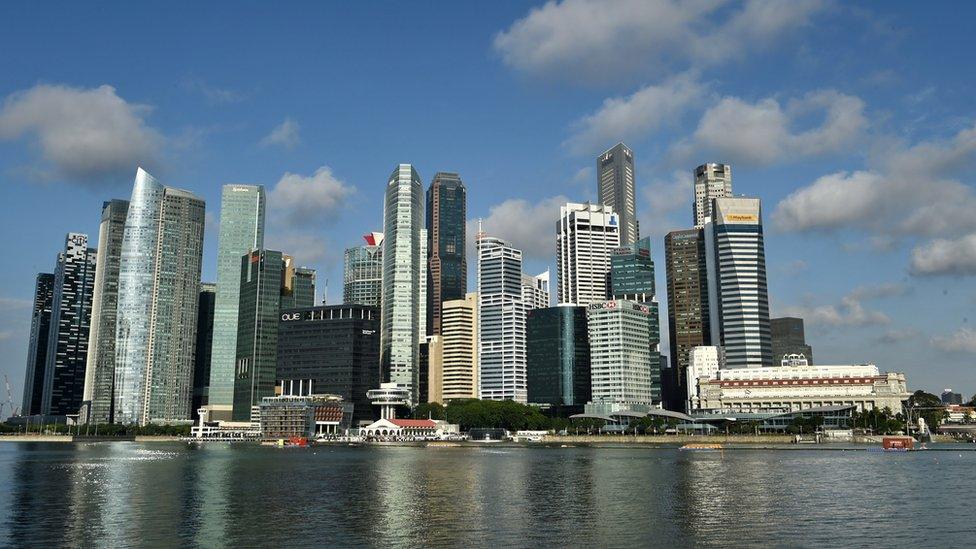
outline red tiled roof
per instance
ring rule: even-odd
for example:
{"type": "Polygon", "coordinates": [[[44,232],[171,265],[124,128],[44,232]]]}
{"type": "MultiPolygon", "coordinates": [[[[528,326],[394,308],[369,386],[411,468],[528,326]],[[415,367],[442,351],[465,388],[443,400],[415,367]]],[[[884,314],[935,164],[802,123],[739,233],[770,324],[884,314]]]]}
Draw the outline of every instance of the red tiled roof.
{"type": "Polygon", "coordinates": [[[402,428],[435,428],[437,424],[433,421],[428,419],[391,419],[390,422],[402,428]]]}

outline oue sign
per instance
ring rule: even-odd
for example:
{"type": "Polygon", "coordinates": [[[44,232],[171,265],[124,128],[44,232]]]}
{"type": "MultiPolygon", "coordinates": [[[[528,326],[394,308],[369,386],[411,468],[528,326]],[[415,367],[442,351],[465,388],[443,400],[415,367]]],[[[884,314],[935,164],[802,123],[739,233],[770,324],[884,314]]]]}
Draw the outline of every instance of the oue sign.
{"type": "Polygon", "coordinates": [[[300,320],[302,316],[300,312],[296,312],[292,313],[285,313],[281,315],[281,321],[291,321],[300,320]]]}

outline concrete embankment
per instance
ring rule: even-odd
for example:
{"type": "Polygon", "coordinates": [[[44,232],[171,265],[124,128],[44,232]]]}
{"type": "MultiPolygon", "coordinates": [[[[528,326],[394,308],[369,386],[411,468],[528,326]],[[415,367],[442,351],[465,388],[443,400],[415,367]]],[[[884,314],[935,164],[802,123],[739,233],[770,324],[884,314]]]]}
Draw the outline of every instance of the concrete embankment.
{"type": "Polygon", "coordinates": [[[543,439],[544,443],[589,444],[611,443],[618,444],[645,444],[668,445],[680,445],[690,443],[739,444],[791,444],[794,438],[790,435],[731,435],[727,436],[681,435],[641,435],[637,436],[615,435],[570,435],[564,436],[548,435],[543,439]]]}
{"type": "Polygon", "coordinates": [[[57,435],[39,435],[31,434],[27,435],[19,434],[17,435],[6,435],[0,436],[0,442],[61,442],[66,443],[75,442],[80,443],[103,442],[176,442],[183,440],[179,437],[173,436],[114,436],[110,437],[89,435],[91,436],[57,435]]]}

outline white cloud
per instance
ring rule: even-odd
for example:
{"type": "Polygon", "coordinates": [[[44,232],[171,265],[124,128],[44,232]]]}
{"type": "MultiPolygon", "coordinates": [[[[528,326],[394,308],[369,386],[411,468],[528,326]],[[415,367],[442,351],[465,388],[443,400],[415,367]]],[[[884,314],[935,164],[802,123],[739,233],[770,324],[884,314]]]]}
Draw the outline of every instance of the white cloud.
{"type": "Polygon", "coordinates": [[[910,290],[907,286],[897,283],[886,283],[874,286],[864,286],[856,288],[842,298],[838,304],[814,305],[809,304],[787,307],[783,310],[782,315],[799,317],[812,326],[829,327],[848,327],[878,325],[884,325],[890,323],[890,318],[882,312],[866,308],[862,301],[903,295],[910,290]]]}
{"type": "MultiPolygon", "coordinates": [[[[489,216],[482,218],[483,229],[487,234],[507,240],[515,247],[522,250],[525,258],[529,260],[552,260],[555,256],[555,230],[559,215],[559,208],[572,200],[560,195],[531,203],[524,199],[510,199],[489,208],[489,216]]],[[[477,234],[478,228],[477,220],[469,220],[467,229],[473,247],[473,237],[477,234]]]]}
{"type": "Polygon", "coordinates": [[[508,66],[525,73],[547,75],[599,84],[613,78],[663,71],[673,67],[707,66],[768,47],[792,31],[808,24],[825,3],[819,0],[799,0],[788,2],[753,0],[740,2],[681,2],[670,0],[618,0],[610,4],[594,0],[550,1],[533,10],[494,37],[494,47],[508,66]]]}
{"type": "Polygon", "coordinates": [[[866,213],[883,199],[885,180],[880,174],[867,171],[859,171],[854,173],[841,172],[830,174],[819,178],[810,185],[799,189],[790,194],[777,205],[772,217],[778,227],[788,230],[799,231],[819,229],[831,230],[837,227],[870,224],[875,220],[866,213]]]}
{"type": "Polygon", "coordinates": [[[290,118],[286,118],[282,123],[277,126],[259,142],[263,146],[272,146],[279,145],[288,148],[292,148],[300,142],[300,127],[298,123],[290,118]]]}
{"type": "Polygon", "coordinates": [[[7,309],[23,309],[32,307],[33,302],[30,300],[15,298],[4,297],[0,297],[0,308],[7,309]]]}
{"type": "Polygon", "coordinates": [[[919,276],[948,275],[976,275],[976,232],[957,239],[936,239],[914,248],[912,252],[910,270],[912,274],[919,276]]]}
{"type": "Polygon", "coordinates": [[[689,224],[693,224],[691,203],[694,196],[694,184],[691,170],[675,170],[668,179],[655,179],[648,184],[640,188],[639,193],[643,200],[639,203],[637,209],[640,223],[641,235],[651,236],[653,242],[663,242],[663,237],[667,232],[681,228],[686,228],[689,224]]]}
{"type": "Polygon", "coordinates": [[[329,167],[321,166],[310,177],[292,173],[285,173],[269,193],[269,207],[273,218],[283,223],[292,225],[305,224],[327,224],[345,204],[348,197],[356,191],[353,187],[336,178],[329,167]]]}
{"type": "Polygon", "coordinates": [[[279,250],[294,257],[297,264],[305,266],[319,263],[327,258],[328,250],[328,245],[325,239],[321,234],[293,229],[283,229],[274,225],[268,233],[266,245],[267,249],[279,250]]]}
{"type": "Polygon", "coordinates": [[[680,114],[703,99],[706,87],[690,72],[672,78],[660,84],[646,86],[627,97],[607,98],[597,111],[582,118],[574,124],[574,133],[565,143],[574,153],[593,155],[622,140],[626,140],[646,134],[668,124],[674,123],[680,114]]]}
{"type": "Polygon", "coordinates": [[[242,102],[246,98],[245,94],[229,88],[225,88],[212,85],[200,79],[187,78],[182,82],[183,88],[189,91],[197,92],[204,96],[211,104],[226,104],[242,102]]]}
{"type": "Polygon", "coordinates": [[[148,106],[130,103],[119,97],[113,87],[106,85],[91,89],[54,85],[38,85],[32,88],[14,93],[7,97],[0,113],[0,139],[12,140],[27,136],[32,137],[43,158],[60,174],[71,179],[92,182],[122,175],[129,175],[137,165],[153,166],[165,141],[158,131],[147,125],[145,119],[152,109],[148,106]]]}
{"type": "Polygon", "coordinates": [[[960,353],[976,353],[976,330],[966,327],[964,327],[947,336],[937,336],[932,338],[931,343],[934,347],[944,351],[960,353]]]}

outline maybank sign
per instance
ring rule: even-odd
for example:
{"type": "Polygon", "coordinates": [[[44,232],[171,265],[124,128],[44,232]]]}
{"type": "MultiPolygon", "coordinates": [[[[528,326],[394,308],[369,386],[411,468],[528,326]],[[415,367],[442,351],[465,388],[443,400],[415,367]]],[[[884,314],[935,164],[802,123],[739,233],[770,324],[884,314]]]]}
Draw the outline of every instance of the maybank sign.
{"type": "Polygon", "coordinates": [[[724,217],[724,221],[727,223],[736,223],[749,222],[754,223],[758,222],[758,215],[754,214],[736,214],[726,214],[724,217]]]}

